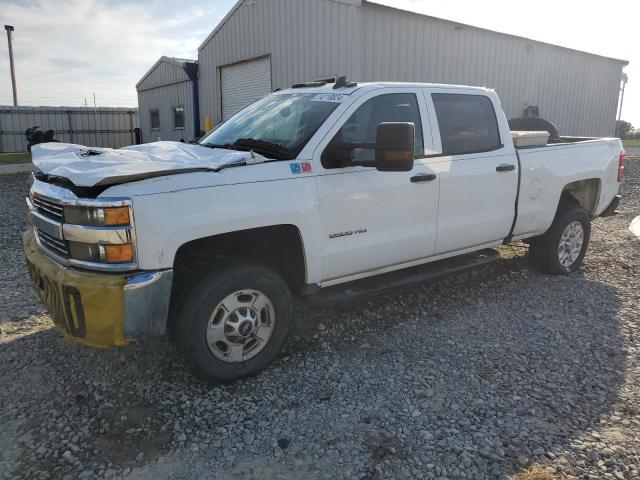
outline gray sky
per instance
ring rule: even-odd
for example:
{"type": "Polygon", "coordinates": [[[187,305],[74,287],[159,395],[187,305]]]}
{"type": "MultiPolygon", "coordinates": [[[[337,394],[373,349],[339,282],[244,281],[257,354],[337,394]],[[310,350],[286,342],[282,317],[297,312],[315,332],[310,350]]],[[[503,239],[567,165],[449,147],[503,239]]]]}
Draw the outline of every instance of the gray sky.
{"type": "MultiPolygon", "coordinates": [[[[85,100],[92,106],[94,91],[99,106],[136,106],[135,84],[160,55],[196,58],[199,44],[233,5],[235,0],[184,1],[178,0],[142,0],[138,1],[110,0],[0,0],[0,25],[11,24],[15,26],[14,47],[18,83],[19,103],[27,105],[83,105],[85,100]]],[[[606,2],[589,0],[538,0],[528,3],[492,0],[377,0],[382,3],[460,22],[631,61],[626,69],[629,79],[622,116],[640,129],[640,44],[636,35],[640,6],[634,7],[637,1],[610,0],[606,2]]],[[[0,63],[0,104],[11,104],[11,89],[5,32],[1,30],[0,63]]]]}

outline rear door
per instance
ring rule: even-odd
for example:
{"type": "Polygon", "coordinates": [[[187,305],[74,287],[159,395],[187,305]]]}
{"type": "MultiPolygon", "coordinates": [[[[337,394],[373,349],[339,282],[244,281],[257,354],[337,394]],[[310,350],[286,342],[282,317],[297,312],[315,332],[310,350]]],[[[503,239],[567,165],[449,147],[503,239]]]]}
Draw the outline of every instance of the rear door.
{"type": "Polygon", "coordinates": [[[428,164],[440,177],[440,189],[438,215],[438,231],[434,254],[442,254],[501,242],[509,233],[514,218],[518,181],[518,165],[509,131],[496,95],[489,91],[435,88],[424,90],[426,104],[433,120],[435,149],[440,152],[429,159],[428,164]]]}

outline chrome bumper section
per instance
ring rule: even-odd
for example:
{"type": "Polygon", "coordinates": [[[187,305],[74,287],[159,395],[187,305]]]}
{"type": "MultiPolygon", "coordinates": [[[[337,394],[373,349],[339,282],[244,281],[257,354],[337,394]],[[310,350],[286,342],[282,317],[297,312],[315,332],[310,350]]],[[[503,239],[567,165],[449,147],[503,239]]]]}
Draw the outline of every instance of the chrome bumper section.
{"type": "Polygon", "coordinates": [[[162,335],[166,332],[172,286],[173,270],[168,270],[142,273],[129,277],[124,286],[124,305],[125,309],[124,330],[126,336],[141,340],[151,337],[162,335]]]}

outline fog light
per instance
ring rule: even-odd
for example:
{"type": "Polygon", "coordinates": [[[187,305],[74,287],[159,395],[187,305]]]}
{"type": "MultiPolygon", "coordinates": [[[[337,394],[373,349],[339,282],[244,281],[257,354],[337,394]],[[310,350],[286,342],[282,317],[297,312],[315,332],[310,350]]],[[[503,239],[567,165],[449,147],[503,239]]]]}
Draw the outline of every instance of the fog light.
{"type": "Polygon", "coordinates": [[[101,247],[104,248],[104,256],[106,263],[132,263],[134,259],[134,250],[132,244],[123,244],[119,245],[105,245],[101,247]]]}
{"type": "Polygon", "coordinates": [[[102,262],[101,257],[101,252],[99,244],[91,244],[72,241],[67,242],[69,249],[71,258],[76,260],[92,262],[102,262]]]}

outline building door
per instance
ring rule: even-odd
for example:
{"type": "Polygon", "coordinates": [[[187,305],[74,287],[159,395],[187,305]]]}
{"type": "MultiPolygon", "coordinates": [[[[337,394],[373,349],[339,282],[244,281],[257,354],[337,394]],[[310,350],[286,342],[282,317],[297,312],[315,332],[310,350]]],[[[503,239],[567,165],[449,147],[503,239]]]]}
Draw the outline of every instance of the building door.
{"type": "Polygon", "coordinates": [[[221,67],[222,120],[226,120],[249,104],[267,95],[272,92],[271,79],[270,57],[266,56],[259,58],[221,67]]]}

